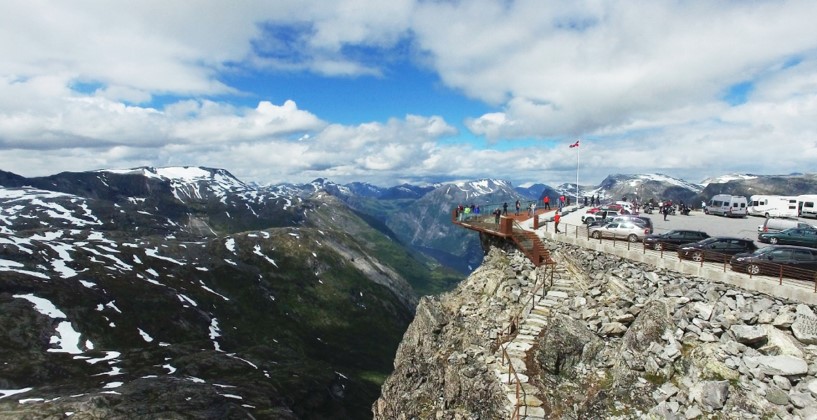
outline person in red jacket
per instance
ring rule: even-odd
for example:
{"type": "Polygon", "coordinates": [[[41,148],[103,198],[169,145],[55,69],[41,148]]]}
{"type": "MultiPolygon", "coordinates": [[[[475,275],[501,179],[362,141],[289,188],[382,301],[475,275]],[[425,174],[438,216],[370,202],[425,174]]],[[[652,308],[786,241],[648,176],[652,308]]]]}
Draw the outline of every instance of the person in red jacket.
{"type": "Polygon", "coordinates": [[[558,210],[557,211],[554,216],[555,229],[555,233],[561,233],[558,227],[560,222],[560,218],[561,218],[559,213],[558,210]]]}
{"type": "Polygon", "coordinates": [[[544,205],[544,209],[549,210],[550,210],[550,200],[549,196],[546,195],[543,200],[544,205]]]}

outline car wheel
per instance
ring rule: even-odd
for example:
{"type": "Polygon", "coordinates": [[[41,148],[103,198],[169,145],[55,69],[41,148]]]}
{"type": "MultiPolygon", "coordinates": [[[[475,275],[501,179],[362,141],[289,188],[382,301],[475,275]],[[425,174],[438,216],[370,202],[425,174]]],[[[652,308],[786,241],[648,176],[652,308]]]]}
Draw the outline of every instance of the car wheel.
{"type": "Polygon", "coordinates": [[[747,272],[752,275],[758,275],[760,272],[760,267],[756,264],[749,264],[747,267],[747,272]]]}
{"type": "Polygon", "coordinates": [[[664,245],[661,243],[656,243],[654,247],[655,250],[660,251],[664,249],[664,245]]]}
{"type": "Polygon", "coordinates": [[[694,251],[691,257],[693,261],[699,262],[703,261],[703,253],[699,251],[696,251],[695,253],[694,251]]]}
{"type": "Polygon", "coordinates": [[[596,239],[600,239],[601,237],[601,233],[597,231],[595,232],[593,232],[591,236],[596,239]]]}
{"type": "Polygon", "coordinates": [[[770,244],[777,245],[779,241],[778,238],[774,237],[773,237],[769,239],[770,244]]]}
{"type": "Polygon", "coordinates": [[[628,237],[628,241],[633,243],[638,241],[638,239],[637,235],[633,234],[630,234],[628,237]]]}

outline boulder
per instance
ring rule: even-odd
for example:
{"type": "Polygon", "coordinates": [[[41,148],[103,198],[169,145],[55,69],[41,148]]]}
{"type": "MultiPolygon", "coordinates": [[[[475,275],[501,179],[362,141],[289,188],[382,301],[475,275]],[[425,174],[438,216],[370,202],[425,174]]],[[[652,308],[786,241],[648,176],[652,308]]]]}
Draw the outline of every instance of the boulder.
{"type": "Polygon", "coordinates": [[[709,412],[722,409],[729,395],[729,386],[727,381],[703,381],[696,384],[690,391],[690,396],[692,400],[698,402],[704,411],[709,412]]]}
{"type": "Polygon", "coordinates": [[[778,356],[745,356],[744,361],[749,367],[758,366],[762,373],[766,375],[776,375],[787,376],[802,375],[808,373],[808,364],[802,359],[797,357],[786,355],[778,356]]]}
{"type": "Polygon", "coordinates": [[[709,320],[712,314],[714,307],[714,305],[708,303],[700,302],[695,302],[692,307],[693,313],[696,317],[705,321],[709,320]]]}
{"type": "Polygon", "coordinates": [[[776,327],[785,329],[790,327],[796,319],[796,314],[790,311],[783,311],[778,314],[773,321],[772,324],[776,327]]]}
{"type": "Polygon", "coordinates": [[[785,405],[789,403],[789,398],[787,393],[779,388],[775,386],[771,386],[766,393],[766,399],[770,402],[777,405],[785,405]]]}
{"type": "Polygon", "coordinates": [[[732,325],[729,330],[734,334],[736,342],[750,346],[762,344],[767,340],[767,332],[762,326],[732,325]]]}
{"type": "Polygon", "coordinates": [[[805,305],[798,305],[798,309],[796,318],[793,324],[791,325],[791,329],[795,337],[801,342],[805,344],[817,344],[817,318],[809,308],[805,305]]]}
{"type": "Polygon", "coordinates": [[[763,327],[767,335],[767,343],[758,349],[765,355],[788,355],[800,358],[805,357],[800,343],[790,335],[770,325],[764,325],[763,327]]]}

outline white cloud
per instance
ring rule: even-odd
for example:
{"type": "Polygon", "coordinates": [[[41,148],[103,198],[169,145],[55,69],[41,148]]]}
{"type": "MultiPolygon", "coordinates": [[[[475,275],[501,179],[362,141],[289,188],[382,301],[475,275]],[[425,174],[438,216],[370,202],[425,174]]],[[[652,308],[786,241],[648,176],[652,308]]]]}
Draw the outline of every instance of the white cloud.
{"type": "Polygon", "coordinates": [[[781,173],[812,170],[817,153],[817,29],[817,3],[805,1],[711,2],[701,1],[606,2],[602,1],[475,0],[459,2],[366,0],[277,2],[245,1],[227,5],[220,1],[170,2],[149,0],[115,5],[105,0],[81,3],[12,1],[0,3],[0,168],[28,176],[111,167],[190,165],[224,167],[249,182],[305,181],[322,176],[338,181],[365,180],[386,185],[410,180],[496,177],[556,184],[574,181],[576,151],[567,148],[570,139],[581,137],[581,178],[596,181],[611,172],[664,172],[696,181],[695,174],[716,175],[735,171],[781,173]],[[232,77],[256,72],[266,78],[283,71],[350,77],[365,75],[389,77],[390,64],[410,58],[438,77],[442,85],[493,107],[488,112],[464,117],[468,133],[459,133],[451,116],[402,114],[361,124],[340,124],[299,106],[299,97],[276,99],[252,96],[252,86],[229,84],[232,77]],[[723,99],[731,86],[744,82],[752,85],[744,103],[731,105],[723,99]],[[488,147],[457,138],[471,134],[485,137],[488,147]]]}

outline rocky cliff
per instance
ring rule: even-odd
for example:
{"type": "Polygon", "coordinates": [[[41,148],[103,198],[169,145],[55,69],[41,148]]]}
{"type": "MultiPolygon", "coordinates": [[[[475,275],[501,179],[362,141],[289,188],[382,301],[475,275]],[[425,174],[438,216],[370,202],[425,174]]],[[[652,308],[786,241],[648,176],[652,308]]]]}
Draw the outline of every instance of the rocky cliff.
{"type": "Polygon", "coordinates": [[[817,320],[813,307],[624,260],[610,255],[564,245],[552,252],[558,263],[554,284],[525,309],[538,272],[518,254],[492,249],[481,266],[455,290],[440,297],[423,299],[398,351],[393,374],[385,381],[380,399],[372,406],[375,419],[416,418],[463,419],[510,418],[517,406],[522,418],[817,418],[817,320]],[[493,340],[507,324],[510,316],[523,308],[523,317],[513,336],[493,340]],[[505,348],[518,375],[511,377],[501,355],[505,348]],[[517,397],[518,389],[524,390],[522,398],[517,397]]]}

